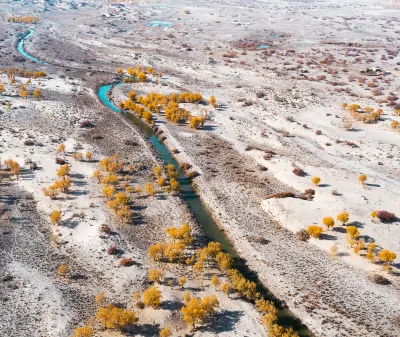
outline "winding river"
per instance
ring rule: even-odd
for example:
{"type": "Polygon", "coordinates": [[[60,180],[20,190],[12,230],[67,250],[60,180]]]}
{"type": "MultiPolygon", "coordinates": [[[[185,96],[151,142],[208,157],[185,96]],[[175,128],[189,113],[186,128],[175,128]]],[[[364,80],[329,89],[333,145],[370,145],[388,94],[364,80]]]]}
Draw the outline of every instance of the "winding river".
{"type": "MultiPolygon", "coordinates": [[[[173,157],[168,149],[157,137],[150,126],[148,126],[143,120],[128,112],[125,117],[144,131],[156,151],[162,160],[167,164],[173,164],[176,168],[179,175],[178,180],[180,184],[181,195],[183,199],[187,204],[195,219],[200,224],[209,240],[221,243],[223,249],[234,257],[235,261],[235,267],[247,278],[257,283],[258,291],[262,293],[265,298],[275,302],[278,308],[280,304],[279,300],[267,289],[263,286],[254,272],[252,272],[240,258],[234,247],[225,234],[216,223],[211,215],[194,190],[188,177],[179,167],[178,163],[173,157]]],[[[287,309],[279,309],[278,313],[278,323],[285,327],[291,327],[298,332],[301,337],[307,337],[312,335],[303,324],[287,309]]],[[[117,113],[123,113],[109,98],[111,90],[116,86],[123,84],[122,80],[120,83],[103,85],[98,89],[97,94],[100,101],[109,109],[117,113]]],[[[36,63],[49,64],[30,55],[23,49],[25,40],[33,35],[35,31],[31,30],[28,34],[22,34],[18,43],[18,50],[20,54],[36,63]]]]}

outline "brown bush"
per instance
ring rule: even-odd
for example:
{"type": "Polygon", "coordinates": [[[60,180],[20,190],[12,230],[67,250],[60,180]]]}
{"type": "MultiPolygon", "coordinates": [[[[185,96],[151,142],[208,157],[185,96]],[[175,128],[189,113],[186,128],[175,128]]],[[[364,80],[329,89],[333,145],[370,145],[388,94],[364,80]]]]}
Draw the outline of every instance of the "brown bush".
{"type": "Polygon", "coordinates": [[[395,221],[396,219],[396,215],[393,213],[392,213],[382,210],[377,212],[377,216],[380,221],[386,223],[390,223],[395,221]]]}
{"type": "Polygon", "coordinates": [[[130,266],[134,263],[133,262],[132,258],[127,258],[125,257],[120,260],[120,265],[123,266],[130,266]]]}
{"type": "Polygon", "coordinates": [[[301,230],[296,233],[298,239],[301,241],[305,242],[309,240],[310,236],[305,228],[301,230]]]}
{"type": "Polygon", "coordinates": [[[107,225],[102,225],[101,228],[101,232],[105,233],[106,234],[110,235],[112,232],[111,228],[107,225]]]}
{"type": "Polygon", "coordinates": [[[117,247],[114,245],[110,246],[107,250],[107,254],[112,255],[116,255],[118,251],[117,247]]]}
{"type": "Polygon", "coordinates": [[[302,177],[306,175],[305,171],[302,169],[298,167],[295,167],[292,172],[297,176],[298,176],[302,177]]]}
{"type": "Polygon", "coordinates": [[[272,194],[267,196],[266,199],[279,198],[294,198],[296,197],[294,193],[292,192],[280,192],[278,193],[272,194]]]}
{"type": "Polygon", "coordinates": [[[193,170],[194,171],[190,171],[188,174],[188,177],[189,179],[193,179],[199,175],[199,174],[198,172],[193,170]]]}
{"type": "Polygon", "coordinates": [[[35,142],[32,140],[25,140],[24,143],[25,146],[31,146],[35,145],[35,142]]]}
{"type": "Polygon", "coordinates": [[[60,158],[56,158],[56,164],[62,165],[66,164],[66,161],[64,159],[60,158]]]}
{"type": "Polygon", "coordinates": [[[370,276],[369,275],[369,279],[373,282],[377,284],[384,285],[386,285],[391,284],[390,280],[389,280],[383,276],[382,276],[378,274],[374,274],[370,276]]]}
{"type": "Polygon", "coordinates": [[[183,162],[184,163],[180,163],[179,166],[181,170],[185,171],[189,170],[192,166],[191,164],[183,162]]]}

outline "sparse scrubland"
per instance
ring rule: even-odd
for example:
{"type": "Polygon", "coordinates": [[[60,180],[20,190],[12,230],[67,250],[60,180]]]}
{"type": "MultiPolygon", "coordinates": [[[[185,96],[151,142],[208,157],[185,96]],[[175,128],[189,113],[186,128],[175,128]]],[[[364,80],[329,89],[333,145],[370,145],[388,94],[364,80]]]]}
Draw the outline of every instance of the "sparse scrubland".
{"type": "Polygon", "coordinates": [[[400,83],[399,4],[368,1],[295,2],[224,0],[140,2],[58,1],[5,1],[0,16],[0,269],[0,335],[28,337],[195,336],[381,336],[400,336],[400,168],[400,100],[398,93],[400,83]],[[191,185],[220,229],[211,224],[193,208],[191,185]],[[274,294],[274,298],[259,286],[258,281],[274,294]],[[104,97],[99,92],[110,84],[104,97]]]}

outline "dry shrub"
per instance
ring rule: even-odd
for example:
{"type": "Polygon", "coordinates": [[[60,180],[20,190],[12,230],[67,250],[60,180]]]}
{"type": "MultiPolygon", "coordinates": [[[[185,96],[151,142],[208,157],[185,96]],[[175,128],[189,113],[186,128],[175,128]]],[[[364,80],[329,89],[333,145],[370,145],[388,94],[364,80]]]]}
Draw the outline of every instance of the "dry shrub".
{"type": "Polygon", "coordinates": [[[124,143],[125,145],[130,146],[137,146],[138,144],[138,143],[132,140],[125,140],[124,143]]]}
{"type": "Polygon", "coordinates": [[[193,170],[194,171],[190,171],[188,174],[188,177],[189,179],[193,179],[199,175],[199,174],[198,172],[193,170]]]}
{"type": "Polygon", "coordinates": [[[81,122],[80,125],[81,128],[89,128],[94,127],[94,124],[92,123],[88,120],[85,120],[81,122]]]}
{"type": "Polygon", "coordinates": [[[377,284],[383,285],[387,285],[391,284],[390,280],[389,280],[383,276],[382,276],[378,274],[372,274],[374,275],[370,275],[369,278],[371,281],[377,284]]]}
{"type": "Polygon", "coordinates": [[[24,141],[24,145],[27,146],[31,146],[35,145],[35,142],[32,140],[28,140],[28,139],[24,141]]]}
{"type": "Polygon", "coordinates": [[[309,240],[310,236],[307,231],[308,230],[303,229],[301,230],[296,233],[297,237],[300,241],[307,242],[309,240]]]}
{"type": "Polygon", "coordinates": [[[132,258],[127,258],[125,257],[120,260],[120,264],[121,266],[125,266],[127,267],[132,265],[133,263],[133,262],[132,258]]]}
{"type": "Polygon", "coordinates": [[[294,193],[292,192],[278,192],[280,193],[271,194],[266,197],[266,199],[279,198],[294,198],[296,197],[294,193]]]}
{"type": "Polygon", "coordinates": [[[377,212],[377,216],[380,221],[386,223],[390,223],[395,221],[396,219],[396,215],[387,211],[382,210],[377,212]]]}
{"type": "Polygon", "coordinates": [[[306,175],[305,171],[302,169],[298,167],[295,167],[292,172],[297,176],[298,176],[302,177],[306,175]]]}
{"type": "Polygon", "coordinates": [[[107,250],[107,254],[112,255],[116,255],[118,251],[117,247],[114,245],[110,246],[107,250]]]}
{"type": "Polygon", "coordinates": [[[101,228],[101,232],[105,233],[106,234],[110,235],[112,232],[111,228],[107,225],[102,225],[101,228]]]}
{"type": "Polygon", "coordinates": [[[56,158],[56,164],[62,165],[66,164],[66,161],[64,159],[60,158],[56,158]]]}
{"type": "Polygon", "coordinates": [[[185,171],[189,170],[192,166],[191,164],[183,162],[184,163],[180,163],[179,166],[181,170],[185,171]]]}

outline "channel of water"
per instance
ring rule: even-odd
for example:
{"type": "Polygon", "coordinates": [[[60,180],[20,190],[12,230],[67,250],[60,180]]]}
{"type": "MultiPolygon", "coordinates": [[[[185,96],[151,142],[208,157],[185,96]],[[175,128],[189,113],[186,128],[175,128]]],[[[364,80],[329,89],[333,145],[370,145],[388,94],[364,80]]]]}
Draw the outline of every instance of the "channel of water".
{"type": "MultiPolygon", "coordinates": [[[[126,113],[125,117],[144,131],[150,141],[160,157],[166,164],[171,164],[175,166],[179,174],[178,178],[182,198],[187,204],[195,219],[203,229],[209,241],[219,242],[225,251],[232,255],[235,261],[234,267],[238,269],[248,279],[254,281],[257,285],[257,290],[267,299],[272,301],[277,305],[278,311],[278,323],[285,327],[291,327],[298,332],[301,337],[308,337],[312,335],[305,325],[287,309],[280,309],[280,302],[259,280],[256,274],[250,270],[244,262],[239,256],[236,250],[224,232],[217,224],[199,197],[194,190],[188,177],[179,167],[178,163],[173,157],[168,149],[158,138],[154,133],[152,128],[141,119],[130,113],[126,113]]],[[[99,87],[97,94],[100,101],[109,109],[117,113],[123,113],[109,98],[111,90],[116,86],[123,84],[122,79],[121,82],[114,84],[106,84],[99,87]]],[[[26,53],[23,48],[24,40],[35,34],[31,29],[29,34],[21,35],[18,44],[18,51],[25,57],[37,63],[48,64],[26,53]]]]}

